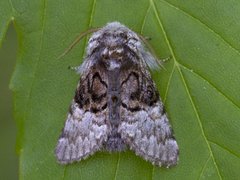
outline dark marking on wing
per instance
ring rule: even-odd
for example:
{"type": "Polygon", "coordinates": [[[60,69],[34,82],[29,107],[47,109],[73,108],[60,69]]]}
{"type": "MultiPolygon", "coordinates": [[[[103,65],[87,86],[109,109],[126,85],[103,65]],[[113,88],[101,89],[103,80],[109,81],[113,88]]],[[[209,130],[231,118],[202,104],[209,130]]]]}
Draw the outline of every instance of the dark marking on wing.
{"type": "Polygon", "coordinates": [[[154,83],[151,79],[151,78],[145,75],[141,70],[141,68],[137,68],[133,69],[128,69],[122,72],[122,78],[123,76],[121,83],[121,93],[122,107],[131,111],[131,112],[138,111],[142,109],[147,105],[148,106],[152,106],[159,101],[159,94],[156,88],[154,83]]]}
{"type": "Polygon", "coordinates": [[[85,78],[80,78],[80,81],[79,86],[76,91],[74,99],[77,104],[78,104],[79,108],[82,108],[86,110],[84,111],[88,111],[96,113],[104,109],[106,109],[107,87],[108,87],[106,81],[107,80],[103,80],[98,69],[94,67],[93,66],[91,70],[85,78]]]}

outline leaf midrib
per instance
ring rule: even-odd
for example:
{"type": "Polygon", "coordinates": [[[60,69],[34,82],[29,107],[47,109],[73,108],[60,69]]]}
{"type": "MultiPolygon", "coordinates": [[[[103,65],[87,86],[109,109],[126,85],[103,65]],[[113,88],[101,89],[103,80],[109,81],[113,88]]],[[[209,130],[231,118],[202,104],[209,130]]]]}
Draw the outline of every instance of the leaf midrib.
{"type": "MultiPolygon", "coordinates": [[[[167,4],[173,8],[180,11],[187,16],[193,19],[199,23],[216,36],[225,44],[231,49],[240,55],[240,52],[229,43],[226,39],[221,36],[200,20],[178,7],[177,7],[170,3],[165,0],[161,0],[163,1],[167,4]]],[[[196,72],[197,71],[192,71],[190,68],[185,65],[181,63],[177,62],[178,64],[178,65],[187,70],[191,73],[195,75],[203,80],[216,91],[228,101],[233,105],[240,110],[240,106],[236,103],[228,96],[223,92],[216,86],[202,75],[196,72]]],[[[207,141],[210,142],[211,142],[217,145],[228,152],[229,153],[237,157],[238,158],[240,158],[237,154],[219,144],[216,143],[209,140],[207,141]]],[[[166,95],[168,91],[168,87],[170,83],[172,75],[172,72],[173,74],[175,68],[173,68],[167,87],[167,89],[165,95],[165,100],[167,96],[166,95]]]]}
{"type": "MultiPolygon", "coordinates": [[[[231,43],[229,42],[223,37],[215,31],[209,27],[209,26],[199,19],[198,19],[192,15],[180,8],[172,4],[165,0],[161,0],[170,6],[171,7],[182,12],[182,13],[195,21],[196,21],[209,31],[212,33],[221,41],[228,47],[238,54],[240,57],[240,51],[238,49],[231,45],[231,43]]],[[[194,71],[191,71],[191,73],[193,73],[197,75],[207,82],[210,85],[226,98],[234,105],[239,109],[240,109],[240,106],[224,93],[219,89],[212,83],[203,76],[198,73],[194,71]]],[[[178,62],[178,65],[180,65],[185,68],[189,70],[191,69],[185,65],[182,64],[178,62]]]]}
{"type": "MultiPolygon", "coordinates": [[[[153,0],[150,0],[150,2],[153,7],[154,12],[157,18],[157,20],[161,29],[162,29],[164,37],[171,53],[174,61],[174,65],[173,68],[177,68],[182,80],[184,86],[188,95],[189,99],[191,103],[195,114],[197,118],[198,122],[199,125],[204,139],[206,143],[213,161],[218,174],[219,178],[222,179],[220,172],[216,163],[216,161],[213,155],[213,153],[209,143],[206,136],[200,119],[199,114],[197,110],[194,102],[192,98],[188,87],[184,77],[179,66],[179,64],[177,60],[176,59],[175,54],[172,47],[170,42],[167,36],[167,34],[164,28],[162,23],[158,12],[155,4],[153,0]]],[[[168,84],[170,84],[169,82],[168,84]]]]}
{"type": "Polygon", "coordinates": [[[240,51],[235,47],[228,41],[222,36],[210,27],[205,23],[196,17],[182,9],[176,6],[165,0],[160,0],[162,1],[169,5],[171,7],[182,12],[182,13],[196,21],[206,28],[206,29],[214,34],[215,34],[216,38],[217,37],[225,44],[230,48],[235,51],[238,55],[240,55],[240,51]]]}

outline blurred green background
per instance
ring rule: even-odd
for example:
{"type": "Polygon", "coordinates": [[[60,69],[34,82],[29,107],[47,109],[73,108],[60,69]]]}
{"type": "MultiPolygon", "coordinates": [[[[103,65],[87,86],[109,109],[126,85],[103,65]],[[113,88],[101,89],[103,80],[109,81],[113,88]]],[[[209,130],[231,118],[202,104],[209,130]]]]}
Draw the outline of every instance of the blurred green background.
{"type": "Polygon", "coordinates": [[[10,25],[7,32],[0,49],[0,179],[7,180],[11,180],[18,179],[18,159],[15,148],[16,146],[16,124],[13,118],[13,100],[12,93],[9,88],[10,79],[13,72],[16,60],[17,40],[16,33],[12,25],[10,25]]]}

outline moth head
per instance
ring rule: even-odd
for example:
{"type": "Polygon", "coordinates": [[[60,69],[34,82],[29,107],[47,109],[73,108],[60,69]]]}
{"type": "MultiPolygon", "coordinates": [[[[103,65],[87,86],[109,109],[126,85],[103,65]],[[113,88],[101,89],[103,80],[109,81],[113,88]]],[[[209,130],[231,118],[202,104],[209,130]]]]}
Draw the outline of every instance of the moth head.
{"type": "Polygon", "coordinates": [[[109,61],[113,60],[115,66],[116,68],[118,63],[123,63],[122,61],[124,60],[127,54],[132,53],[132,54],[136,53],[142,48],[141,41],[137,35],[137,34],[130,30],[130,29],[123,25],[118,22],[113,22],[108,24],[104,27],[98,31],[93,34],[89,40],[87,51],[87,55],[90,56],[95,53],[97,53],[98,57],[101,57],[103,61],[109,61]]]}

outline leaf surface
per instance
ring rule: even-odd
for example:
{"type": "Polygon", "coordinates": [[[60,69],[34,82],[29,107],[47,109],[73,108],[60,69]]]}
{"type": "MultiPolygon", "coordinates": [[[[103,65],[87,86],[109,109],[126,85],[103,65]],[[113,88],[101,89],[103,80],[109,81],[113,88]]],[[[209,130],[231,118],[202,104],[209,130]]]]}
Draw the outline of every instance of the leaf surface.
{"type": "Polygon", "coordinates": [[[240,78],[239,74],[240,70],[240,26],[239,22],[240,2],[236,0],[203,1],[152,0],[126,1],[122,0],[116,1],[105,0],[101,1],[92,0],[86,1],[82,0],[56,1],[43,0],[35,1],[27,0],[23,1],[13,0],[11,1],[1,1],[0,12],[0,43],[3,38],[10,20],[14,17],[15,26],[18,33],[19,45],[18,59],[11,83],[11,87],[14,92],[15,116],[18,122],[19,134],[18,148],[20,157],[20,179],[27,179],[167,179],[233,179],[240,176],[240,135],[239,131],[240,127],[240,78]],[[176,167],[169,169],[155,167],[136,156],[133,152],[113,153],[100,152],[85,160],[71,165],[63,166],[56,163],[54,152],[57,140],[65,121],[67,112],[79,78],[74,72],[68,70],[68,66],[78,66],[83,60],[85,48],[87,44],[87,38],[83,39],[75,48],[62,59],[57,59],[77,36],[81,32],[93,27],[101,27],[112,21],[119,21],[135,31],[151,38],[150,43],[159,58],[172,56],[171,60],[164,64],[165,70],[153,73],[153,77],[159,89],[161,96],[165,103],[168,114],[180,147],[180,161],[176,167]]]}

